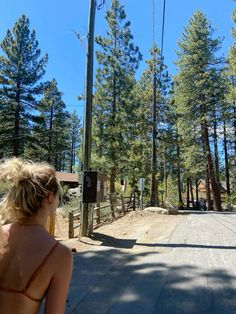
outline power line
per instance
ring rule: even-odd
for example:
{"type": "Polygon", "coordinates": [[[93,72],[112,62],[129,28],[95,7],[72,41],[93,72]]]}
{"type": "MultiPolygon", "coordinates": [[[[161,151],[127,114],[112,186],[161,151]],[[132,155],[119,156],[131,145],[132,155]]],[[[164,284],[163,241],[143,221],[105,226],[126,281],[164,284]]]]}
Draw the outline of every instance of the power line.
{"type": "Polygon", "coordinates": [[[161,44],[160,59],[161,57],[160,62],[160,76],[159,81],[161,85],[162,73],[163,57],[164,38],[165,22],[166,0],[163,0],[163,5],[162,18],[162,22],[161,39],[161,44]]]}
{"type": "Polygon", "coordinates": [[[166,0],[163,0],[163,7],[162,22],[162,26],[161,41],[161,60],[163,56],[164,37],[165,23],[165,16],[166,0]]]}
{"type": "MultiPolygon", "coordinates": [[[[161,47],[160,52],[161,60],[163,56],[164,41],[165,25],[166,5],[166,0],[163,0],[162,20],[161,37],[161,43],[160,47],[161,47]]],[[[156,0],[153,0],[153,45],[155,44],[156,40],[155,41],[156,33],[156,0]]]]}

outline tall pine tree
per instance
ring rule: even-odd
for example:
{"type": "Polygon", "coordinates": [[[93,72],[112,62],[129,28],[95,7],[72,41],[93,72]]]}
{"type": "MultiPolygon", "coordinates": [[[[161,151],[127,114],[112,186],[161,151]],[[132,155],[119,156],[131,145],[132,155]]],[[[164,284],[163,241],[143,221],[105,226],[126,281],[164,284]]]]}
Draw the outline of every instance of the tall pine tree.
{"type": "MultiPolygon", "coordinates": [[[[232,186],[234,194],[236,194],[236,139],[236,28],[232,28],[232,36],[234,40],[233,44],[230,48],[228,57],[227,61],[228,67],[227,76],[228,74],[229,84],[229,92],[227,96],[228,107],[229,111],[230,124],[232,127],[232,135],[231,139],[232,147],[232,186]]],[[[233,20],[236,24],[236,8],[233,12],[232,17],[233,20]]]]}
{"type": "Polygon", "coordinates": [[[100,48],[96,53],[99,66],[96,77],[96,92],[94,114],[94,121],[96,125],[94,129],[101,133],[102,137],[95,135],[95,138],[100,138],[99,142],[95,143],[95,146],[100,155],[104,156],[106,160],[106,169],[110,174],[110,193],[115,192],[115,183],[116,177],[122,167],[122,156],[124,156],[128,147],[126,139],[129,128],[130,120],[134,114],[132,106],[129,103],[129,94],[135,82],[134,78],[134,74],[141,59],[141,55],[138,48],[133,44],[133,37],[130,31],[130,22],[126,21],[126,16],[124,6],[120,4],[118,0],[112,0],[111,9],[106,12],[106,19],[108,27],[106,37],[99,36],[95,39],[100,48]]]}
{"type": "Polygon", "coordinates": [[[66,153],[70,154],[69,125],[69,113],[66,111],[65,104],[62,99],[62,93],[58,90],[57,83],[54,78],[48,85],[44,92],[44,96],[37,106],[38,112],[39,110],[39,115],[34,126],[34,130],[35,146],[31,153],[32,154],[34,153],[38,158],[47,160],[50,163],[54,165],[57,170],[63,170],[65,159],[66,153]]]}
{"type": "MultiPolygon", "coordinates": [[[[179,131],[181,136],[181,140],[185,142],[185,147],[186,157],[191,156],[193,160],[191,161],[192,165],[196,164],[195,160],[201,160],[201,156],[204,156],[206,182],[210,181],[214,205],[216,210],[221,210],[221,203],[219,187],[219,183],[216,178],[212,154],[210,146],[210,117],[212,114],[212,102],[209,101],[209,90],[214,82],[212,78],[212,71],[218,66],[219,62],[215,55],[220,47],[220,40],[212,38],[213,31],[204,14],[197,10],[192,16],[181,38],[178,43],[179,48],[177,64],[179,69],[179,73],[176,77],[176,93],[177,109],[179,113],[179,131]],[[193,143],[197,141],[201,145],[197,146],[193,143]]],[[[209,192],[208,195],[208,204],[210,209],[211,202],[209,192]]]]}
{"type": "Polygon", "coordinates": [[[37,97],[43,92],[45,85],[41,80],[45,72],[45,68],[47,61],[47,55],[40,57],[41,53],[36,36],[35,31],[30,31],[29,19],[23,14],[14,25],[13,31],[8,30],[6,36],[1,43],[1,47],[4,55],[0,57],[0,100],[1,104],[0,113],[1,117],[0,122],[1,155],[13,155],[18,156],[24,154],[26,148],[31,140],[30,133],[32,120],[34,116],[34,110],[36,109],[37,97]]]}

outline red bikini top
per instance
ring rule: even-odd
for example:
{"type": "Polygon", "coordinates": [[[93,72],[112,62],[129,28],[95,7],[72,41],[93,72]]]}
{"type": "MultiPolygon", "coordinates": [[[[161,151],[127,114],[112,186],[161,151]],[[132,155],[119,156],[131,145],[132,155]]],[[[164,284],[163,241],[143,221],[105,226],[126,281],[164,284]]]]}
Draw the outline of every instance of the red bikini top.
{"type": "Polygon", "coordinates": [[[60,242],[56,242],[50,250],[48,254],[46,255],[41,263],[36,269],[30,278],[25,287],[25,288],[19,290],[19,289],[8,288],[4,287],[0,287],[0,291],[8,292],[13,293],[18,293],[22,294],[28,298],[33,301],[39,302],[44,298],[38,299],[31,297],[27,292],[32,282],[34,281],[44,265],[59,243],[60,242]]]}

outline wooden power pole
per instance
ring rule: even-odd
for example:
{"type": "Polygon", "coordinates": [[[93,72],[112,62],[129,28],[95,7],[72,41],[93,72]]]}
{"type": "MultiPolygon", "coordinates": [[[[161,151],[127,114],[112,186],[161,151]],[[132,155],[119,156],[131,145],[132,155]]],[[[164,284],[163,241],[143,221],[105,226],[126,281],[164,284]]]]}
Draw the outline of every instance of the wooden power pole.
{"type": "Polygon", "coordinates": [[[155,0],[153,0],[153,94],[152,115],[152,161],[151,180],[150,201],[151,206],[158,206],[159,204],[158,200],[157,177],[157,147],[156,143],[157,139],[157,71],[156,66],[157,60],[156,56],[157,52],[156,50],[155,35],[155,0]]]}
{"type": "MultiPolygon", "coordinates": [[[[87,48],[86,71],[86,82],[85,93],[84,128],[83,151],[83,171],[90,170],[91,152],[91,147],[92,125],[92,111],[93,89],[93,70],[94,48],[94,38],[95,18],[96,4],[96,0],[90,0],[89,16],[88,23],[88,36],[87,34],[88,40],[87,48]]],[[[80,232],[81,236],[88,236],[88,224],[89,204],[83,204],[82,209],[82,214],[81,221],[82,223],[80,232]]]]}

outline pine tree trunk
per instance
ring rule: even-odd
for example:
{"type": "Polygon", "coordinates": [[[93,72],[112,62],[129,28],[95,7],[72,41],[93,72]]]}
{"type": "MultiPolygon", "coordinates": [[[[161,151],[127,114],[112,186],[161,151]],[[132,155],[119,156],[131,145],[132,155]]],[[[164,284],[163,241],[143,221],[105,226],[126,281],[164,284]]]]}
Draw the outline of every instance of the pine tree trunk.
{"type": "Polygon", "coordinates": [[[217,182],[221,181],[220,180],[219,169],[219,158],[218,147],[217,132],[217,128],[216,115],[214,118],[214,147],[215,163],[215,170],[217,182]]]}
{"type": "Polygon", "coordinates": [[[194,197],[193,192],[192,181],[193,180],[189,179],[190,191],[191,197],[192,207],[195,208],[194,197]]]}
{"type": "Polygon", "coordinates": [[[227,194],[230,195],[230,183],[229,166],[228,156],[227,141],[226,125],[225,120],[223,125],[224,141],[224,147],[225,163],[225,170],[226,182],[226,186],[227,194]]]}
{"type": "MultiPolygon", "coordinates": [[[[103,155],[103,147],[101,142],[99,143],[98,152],[98,156],[101,158],[103,155]]],[[[101,121],[99,124],[100,136],[101,140],[102,139],[104,135],[103,134],[103,125],[101,121]]]]}
{"type": "Polygon", "coordinates": [[[20,155],[20,87],[19,83],[17,83],[17,87],[16,102],[16,107],[14,115],[14,132],[13,149],[13,153],[16,157],[20,155]]]}
{"type": "MultiPolygon", "coordinates": [[[[115,188],[116,170],[115,164],[116,160],[116,152],[115,152],[113,147],[112,146],[111,155],[111,159],[113,163],[113,166],[111,170],[110,181],[110,192],[111,194],[115,193],[115,188]]],[[[117,102],[116,83],[116,74],[114,71],[113,80],[113,93],[112,112],[112,123],[113,127],[115,127],[116,109],[117,102]]],[[[113,136],[113,140],[115,141],[115,139],[113,136]]]]}
{"type": "Polygon", "coordinates": [[[72,130],[71,146],[71,151],[70,166],[70,171],[72,174],[73,170],[73,166],[75,165],[75,152],[76,136],[76,128],[74,124],[72,130]]]}
{"type": "Polygon", "coordinates": [[[189,178],[187,178],[187,206],[186,204],[188,210],[190,207],[190,189],[189,178]]]}
{"type": "Polygon", "coordinates": [[[115,192],[115,187],[116,171],[114,167],[113,167],[111,171],[110,180],[110,194],[116,193],[115,192]]]}
{"type": "Polygon", "coordinates": [[[167,199],[168,194],[167,179],[167,174],[166,159],[166,146],[164,143],[164,201],[168,200],[167,199]]]}
{"type": "Polygon", "coordinates": [[[70,161],[70,172],[72,173],[73,172],[73,168],[74,156],[75,152],[74,154],[74,137],[72,137],[71,150],[71,154],[70,158],[71,156],[70,161]]]}
{"type": "Polygon", "coordinates": [[[201,126],[203,140],[204,146],[204,150],[206,155],[206,159],[208,167],[208,172],[211,185],[212,189],[212,192],[214,207],[216,211],[222,211],[221,204],[221,199],[220,194],[219,185],[216,180],[214,168],[213,164],[212,159],[209,141],[209,134],[207,120],[206,116],[207,114],[205,99],[202,100],[201,109],[204,118],[202,123],[201,126]]]}
{"type": "Polygon", "coordinates": [[[178,141],[178,137],[177,140],[177,150],[178,166],[178,198],[179,200],[178,209],[183,209],[183,203],[182,194],[181,181],[181,177],[180,160],[180,150],[178,141]]]}
{"type": "Polygon", "coordinates": [[[198,181],[196,178],[195,182],[196,194],[196,206],[198,210],[200,206],[199,205],[199,200],[198,185],[198,181]]]}
{"type": "Polygon", "coordinates": [[[206,180],[205,184],[206,182],[206,197],[208,206],[207,207],[209,211],[213,209],[212,207],[211,196],[209,175],[208,165],[206,165],[206,177],[205,182],[206,180]]]}
{"type": "Polygon", "coordinates": [[[210,149],[209,139],[208,134],[208,129],[206,125],[204,126],[203,127],[203,133],[205,146],[206,152],[206,158],[208,166],[209,178],[209,180],[211,184],[212,192],[214,207],[216,211],[221,211],[221,200],[220,195],[219,186],[217,182],[215,177],[215,173],[213,165],[212,160],[210,149]]]}
{"type": "Polygon", "coordinates": [[[53,120],[53,107],[51,107],[50,110],[50,114],[49,129],[49,135],[48,150],[48,162],[51,163],[52,159],[52,136],[53,120]]]}
{"type": "Polygon", "coordinates": [[[20,153],[19,152],[19,145],[20,147],[19,142],[20,138],[19,137],[20,123],[20,119],[19,106],[17,106],[17,109],[15,111],[15,120],[14,133],[13,148],[13,152],[14,156],[18,157],[20,153]]]}

